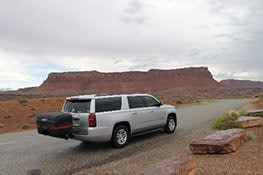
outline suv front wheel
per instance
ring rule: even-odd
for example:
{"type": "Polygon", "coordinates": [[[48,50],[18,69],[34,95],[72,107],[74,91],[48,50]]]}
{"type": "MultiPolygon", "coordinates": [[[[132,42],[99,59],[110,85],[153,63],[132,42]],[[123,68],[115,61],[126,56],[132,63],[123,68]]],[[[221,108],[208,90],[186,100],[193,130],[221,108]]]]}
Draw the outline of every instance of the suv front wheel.
{"type": "Polygon", "coordinates": [[[116,126],[113,132],[112,138],[111,141],[113,147],[118,148],[124,147],[128,142],[130,137],[130,133],[127,127],[123,125],[119,125],[117,126],[116,126]]]}
{"type": "Polygon", "coordinates": [[[165,124],[165,129],[166,133],[171,133],[175,132],[176,126],[177,128],[177,121],[175,116],[171,115],[169,117],[168,115],[166,126],[165,124]]]}

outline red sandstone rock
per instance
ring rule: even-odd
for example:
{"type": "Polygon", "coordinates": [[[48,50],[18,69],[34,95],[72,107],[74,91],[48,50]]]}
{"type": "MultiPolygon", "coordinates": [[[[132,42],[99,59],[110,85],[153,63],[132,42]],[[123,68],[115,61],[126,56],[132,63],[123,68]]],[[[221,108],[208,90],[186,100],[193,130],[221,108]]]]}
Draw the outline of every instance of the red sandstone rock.
{"type": "Polygon", "coordinates": [[[171,158],[173,159],[169,159],[162,161],[147,168],[142,172],[137,175],[195,175],[197,171],[197,165],[195,161],[185,158],[171,158]]]}
{"type": "Polygon", "coordinates": [[[259,117],[252,117],[246,116],[242,116],[238,118],[238,120],[244,128],[256,127],[261,126],[262,122],[261,118],[259,117]]]}
{"type": "Polygon", "coordinates": [[[193,141],[190,145],[190,149],[193,153],[198,154],[210,154],[217,153],[222,154],[234,152],[240,147],[240,145],[246,142],[246,133],[244,129],[227,129],[229,130],[218,131],[216,134],[210,135],[202,139],[193,141]]]}
{"type": "Polygon", "coordinates": [[[256,110],[252,110],[248,111],[248,115],[251,116],[256,116],[263,117],[263,109],[260,109],[256,110]]]}

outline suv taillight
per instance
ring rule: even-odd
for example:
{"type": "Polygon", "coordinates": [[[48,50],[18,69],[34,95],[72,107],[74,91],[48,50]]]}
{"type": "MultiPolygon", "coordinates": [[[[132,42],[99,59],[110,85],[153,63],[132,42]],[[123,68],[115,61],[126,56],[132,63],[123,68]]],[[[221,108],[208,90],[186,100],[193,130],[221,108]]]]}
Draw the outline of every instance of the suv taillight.
{"type": "Polygon", "coordinates": [[[96,127],[96,115],[94,113],[90,113],[89,116],[89,127],[96,127]]]}

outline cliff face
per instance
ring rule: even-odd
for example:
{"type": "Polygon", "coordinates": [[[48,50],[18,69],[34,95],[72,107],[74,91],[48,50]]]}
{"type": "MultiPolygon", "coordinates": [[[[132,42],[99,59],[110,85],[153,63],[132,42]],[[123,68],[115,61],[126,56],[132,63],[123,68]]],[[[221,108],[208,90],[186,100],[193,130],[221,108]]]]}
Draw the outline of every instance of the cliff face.
{"type": "Polygon", "coordinates": [[[225,86],[223,87],[236,88],[263,88],[263,82],[258,81],[242,80],[236,80],[231,79],[227,80],[224,80],[220,81],[220,85],[225,86]]]}
{"type": "Polygon", "coordinates": [[[214,80],[212,75],[206,67],[200,67],[196,68],[189,68],[166,70],[161,70],[153,69],[146,72],[132,71],[134,72],[127,72],[103,73],[95,71],[79,72],[50,73],[48,77],[40,86],[35,88],[25,89],[19,90],[22,92],[37,94],[44,94],[61,95],[72,94],[95,93],[113,93],[136,92],[154,92],[174,88],[180,87],[193,88],[210,88],[218,86],[218,82],[214,80]]]}

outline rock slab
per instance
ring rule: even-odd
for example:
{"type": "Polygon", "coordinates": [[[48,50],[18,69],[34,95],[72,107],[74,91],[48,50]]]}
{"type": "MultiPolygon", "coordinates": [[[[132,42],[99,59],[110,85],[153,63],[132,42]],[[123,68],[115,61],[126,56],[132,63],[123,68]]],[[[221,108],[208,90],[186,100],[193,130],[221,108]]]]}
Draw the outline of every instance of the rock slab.
{"type": "Polygon", "coordinates": [[[251,116],[259,117],[263,117],[263,109],[257,109],[259,110],[254,110],[248,111],[248,115],[251,116]]]}
{"type": "Polygon", "coordinates": [[[234,152],[245,142],[246,142],[246,133],[244,129],[229,129],[227,130],[219,131],[214,134],[210,135],[199,140],[195,140],[191,142],[190,146],[190,150],[195,154],[224,154],[234,152]]]}
{"type": "Polygon", "coordinates": [[[242,116],[238,118],[238,120],[244,128],[257,127],[262,125],[262,119],[259,117],[258,117],[242,116]]]}
{"type": "Polygon", "coordinates": [[[170,159],[164,160],[156,164],[154,164],[150,166],[143,171],[136,175],[196,175],[197,171],[197,163],[193,160],[186,158],[179,158],[175,157],[170,159]]]}

